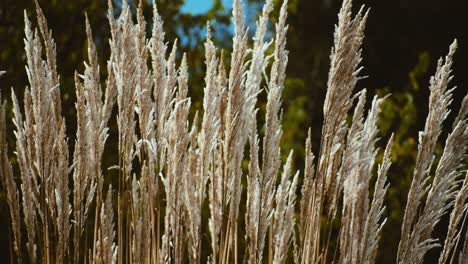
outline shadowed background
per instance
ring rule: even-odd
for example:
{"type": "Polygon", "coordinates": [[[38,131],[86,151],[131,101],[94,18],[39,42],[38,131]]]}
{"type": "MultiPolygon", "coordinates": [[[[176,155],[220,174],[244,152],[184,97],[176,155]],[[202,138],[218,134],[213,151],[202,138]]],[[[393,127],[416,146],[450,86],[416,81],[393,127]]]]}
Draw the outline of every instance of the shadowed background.
{"type": "MultiPolygon", "coordinates": [[[[394,263],[400,233],[400,228],[417,149],[417,132],[422,130],[427,112],[429,77],[434,73],[437,59],[447,53],[449,44],[457,37],[460,47],[455,57],[453,85],[459,86],[454,95],[454,106],[451,113],[457,112],[462,98],[468,88],[468,30],[466,13],[468,2],[461,0],[401,0],[387,1],[355,0],[355,12],[362,3],[371,8],[364,43],[363,75],[370,76],[358,84],[358,89],[368,88],[371,94],[392,94],[383,106],[382,118],[380,123],[381,137],[387,139],[391,130],[396,132],[392,166],[389,177],[390,187],[387,197],[387,209],[385,214],[389,219],[384,228],[379,254],[378,263],[394,263]]],[[[286,87],[284,91],[284,115],[282,148],[294,149],[296,154],[295,164],[297,169],[303,168],[303,147],[308,127],[312,127],[313,149],[317,155],[322,121],[322,111],[329,65],[329,57],[338,10],[341,4],[340,0],[290,0],[288,46],[290,51],[286,87]]],[[[57,44],[58,59],[58,70],[61,75],[61,89],[64,113],[70,145],[72,150],[76,129],[75,96],[73,80],[74,71],[82,72],[86,51],[84,24],[84,13],[88,13],[99,55],[103,78],[106,74],[104,64],[109,55],[109,28],[106,16],[107,5],[105,0],[74,0],[70,1],[42,0],[41,4],[57,44]]],[[[214,27],[215,41],[219,48],[230,49],[233,30],[230,24],[230,8],[232,0],[165,0],[156,2],[164,21],[167,42],[172,43],[177,37],[188,56],[191,79],[190,94],[194,100],[194,108],[200,109],[205,66],[203,43],[207,21],[214,27]]],[[[0,69],[8,72],[0,81],[2,97],[8,99],[7,110],[11,118],[10,86],[21,97],[28,80],[24,69],[25,55],[23,48],[24,9],[35,22],[33,0],[1,0],[0,5],[0,69]]],[[[0,261],[9,260],[8,209],[3,189],[0,193],[0,232],[5,235],[0,236],[0,261]]],[[[255,27],[255,18],[263,1],[251,0],[245,3],[247,24],[250,28],[255,27]]],[[[15,170],[13,125],[9,119],[8,132],[9,149],[15,170]]],[[[107,167],[116,163],[112,155],[114,146],[107,147],[103,163],[107,167]]],[[[437,256],[436,249],[429,251],[426,260],[431,264],[437,256]]],[[[152,1],[145,2],[145,17],[150,18],[152,1]]],[[[435,237],[443,238],[445,230],[437,229],[435,237]]],[[[115,135],[115,118],[111,122],[111,137],[115,135]]],[[[260,109],[264,109],[264,100],[260,97],[260,109]]],[[[120,1],[114,1],[117,14],[120,1]]],[[[445,124],[450,124],[453,119],[452,114],[445,124]]],[[[446,219],[438,226],[445,226],[446,219]]],[[[107,174],[110,182],[113,175],[107,174]]],[[[279,1],[275,1],[277,9],[279,1]]]]}

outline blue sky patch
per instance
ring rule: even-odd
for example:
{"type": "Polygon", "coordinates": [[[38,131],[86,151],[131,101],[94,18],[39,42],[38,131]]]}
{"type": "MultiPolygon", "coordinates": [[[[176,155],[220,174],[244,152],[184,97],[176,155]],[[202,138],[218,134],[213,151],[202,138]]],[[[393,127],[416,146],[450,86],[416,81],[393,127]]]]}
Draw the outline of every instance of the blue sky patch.
{"type": "MultiPolygon", "coordinates": [[[[186,13],[190,13],[194,15],[197,15],[205,13],[213,6],[213,0],[185,0],[185,4],[182,8],[182,12],[186,13]]],[[[222,2],[226,10],[228,10],[231,8],[233,0],[222,0],[222,2]]]]}

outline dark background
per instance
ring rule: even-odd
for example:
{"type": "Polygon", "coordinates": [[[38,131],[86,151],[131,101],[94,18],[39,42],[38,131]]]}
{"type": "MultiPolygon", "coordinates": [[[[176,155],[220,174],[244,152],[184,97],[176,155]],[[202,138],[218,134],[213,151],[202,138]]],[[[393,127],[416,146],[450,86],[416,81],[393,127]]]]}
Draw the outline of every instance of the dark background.
{"type": "MultiPolygon", "coordinates": [[[[417,149],[417,132],[423,129],[427,109],[429,77],[434,73],[438,57],[445,55],[454,38],[458,38],[459,48],[455,56],[453,85],[460,87],[455,91],[452,112],[445,127],[450,127],[453,116],[458,110],[462,97],[467,94],[468,77],[468,1],[460,0],[355,0],[354,5],[355,13],[362,4],[371,8],[363,49],[363,75],[370,76],[359,83],[357,89],[368,88],[370,94],[392,94],[385,104],[380,125],[383,146],[392,131],[396,133],[392,167],[389,178],[391,186],[388,193],[386,215],[389,219],[385,227],[380,247],[378,263],[393,263],[399,241],[401,221],[417,149]]],[[[284,134],[282,145],[285,150],[294,148],[296,155],[296,169],[303,169],[303,146],[308,127],[312,128],[314,154],[318,152],[330,52],[333,42],[333,33],[341,0],[290,0],[288,21],[290,25],[288,40],[289,57],[288,76],[284,93],[284,134]]],[[[67,120],[67,130],[70,144],[74,141],[75,121],[73,73],[83,71],[83,62],[86,56],[84,21],[84,12],[88,13],[99,55],[103,79],[106,75],[105,64],[109,54],[108,42],[109,30],[106,16],[107,4],[105,0],[41,0],[41,4],[57,44],[58,60],[58,70],[61,75],[61,87],[64,115],[67,120]]],[[[156,2],[165,22],[166,40],[172,43],[175,38],[183,39],[182,51],[187,51],[192,80],[190,92],[195,101],[194,107],[199,109],[204,75],[203,31],[207,20],[212,21],[218,46],[229,50],[231,33],[229,26],[230,7],[223,7],[219,1],[214,1],[213,8],[205,14],[195,15],[179,12],[184,0],[166,0],[156,2]]],[[[0,70],[6,70],[7,74],[0,81],[0,89],[3,100],[7,99],[7,108],[11,117],[10,86],[21,99],[27,80],[24,68],[26,56],[23,49],[24,9],[35,25],[33,0],[0,0],[0,70]]],[[[9,240],[8,235],[8,208],[3,190],[0,194],[0,263],[8,259],[9,240]]],[[[248,21],[252,21],[261,1],[249,0],[248,11],[248,21]]],[[[13,123],[8,124],[11,159],[16,169],[13,151],[14,147],[13,123]]],[[[443,239],[447,220],[445,218],[435,232],[435,236],[443,239]]],[[[433,263],[438,256],[437,249],[429,251],[426,263],[433,263]]],[[[151,18],[151,6],[145,2],[145,17],[151,18]]],[[[113,155],[105,155],[104,164],[113,164],[113,155]]],[[[440,141],[444,142],[447,131],[445,129],[440,141]]],[[[106,152],[112,154],[112,145],[106,152]]],[[[114,1],[118,12],[118,1],[114,1]]],[[[264,102],[260,101],[260,109],[264,102]]]]}

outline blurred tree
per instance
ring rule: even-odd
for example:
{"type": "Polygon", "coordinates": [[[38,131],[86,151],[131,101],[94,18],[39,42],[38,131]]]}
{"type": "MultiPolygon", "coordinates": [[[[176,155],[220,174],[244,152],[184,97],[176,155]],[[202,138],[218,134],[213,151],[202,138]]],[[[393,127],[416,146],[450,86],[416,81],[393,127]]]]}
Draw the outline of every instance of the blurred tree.
{"type": "MultiPolygon", "coordinates": [[[[406,0],[388,1],[354,0],[356,10],[362,3],[372,8],[367,27],[364,48],[364,75],[371,76],[358,84],[359,88],[369,87],[370,94],[392,94],[385,103],[380,126],[383,138],[388,138],[390,131],[396,131],[393,158],[395,163],[391,170],[387,212],[389,219],[384,231],[379,259],[379,263],[393,263],[398,243],[401,220],[407,192],[410,183],[417,145],[417,132],[422,129],[427,111],[428,81],[435,68],[436,58],[446,53],[449,43],[457,36],[461,45],[455,59],[454,71],[455,77],[454,83],[459,86],[455,94],[455,113],[468,86],[468,79],[463,78],[468,70],[468,49],[464,47],[468,40],[468,32],[465,28],[468,2],[461,0],[444,1],[440,0],[406,0]]],[[[295,150],[297,168],[303,168],[303,147],[308,127],[312,127],[313,147],[314,153],[318,154],[323,111],[322,106],[325,95],[330,51],[332,45],[334,26],[342,0],[289,0],[289,28],[288,37],[289,61],[284,99],[283,148],[295,150]]],[[[66,117],[69,142],[73,144],[75,127],[75,98],[73,78],[74,71],[82,72],[86,51],[84,25],[84,12],[88,12],[100,60],[103,78],[106,74],[104,66],[109,55],[108,39],[107,0],[40,1],[57,44],[58,68],[60,74],[64,116],[66,117]]],[[[192,80],[190,90],[195,108],[200,109],[200,99],[203,85],[204,65],[203,39],[207,21],[212,21],[217,47],[230,48],[229,8],[223,7],[220,0],[213,0],[213,7],[205,14],[194,15],[180,12],[184,0],[157,0],[158,8],[164,20],[166,40],[172,43],[177,37],[188,57],[192,80]]],[[[1,0],[0,5],[0,69],[8,72],[0,81],[3,98],[9,98],[9,87],[13,87],[21,99],[27,79],[24,67],[23,34],[24,19],[23,10],[27,10],[30,20],[35,21],[33,0],[1,0]]],[[[5,234],[8,226],[7,208],[3,198],[4,193],[0,191],[0,231],[5,234]]],[[[252,16],[264,0],[247,0],[251,4],[247,10],[248,26],[254,26],[252,16]]],[[[146,18],[151,18],[151,1],[144,1],[146,18]]],[[[0,236],[0,247],[7,248],[8,236],[0,236]]],[[[112,155],[106,155],[105,166],[113,165],[112,155]]],[[[7,260],[8,251],[0,251],[0,259],[7,260]]],[[[118,14],[120,0],[113,0],[118,14]]],[[[14,147],[14,142],[10,141],[10,153],[14,147]]],[[[281,1],[274,0],[277,7],[281,1]]]]}
{"type": "MultiPolygon", "coordinates": [[[[455,84],[460,87],[455,93],[455,107],[458,107],[468,86],[468,80],[462,78],[468,70],[468,49],[463,49],[464,43],[468,43],[468,32],[464,27],[465,16],[464,11],[468,6],[468,2],[461,0],[450,1],[450,5],[440,0],[409,0],[387,1],[354,0],[355,12],[363,4],[371,8],[364,44],[363,75],[370,76],[358,84],[358,90],[368,86],[370,91],[369,95],[375,94],[376,87],[389,87],[391,93],[408,90],[408,74],[417,63],[422,50],[434,56],[425,66],[430,70],[421,75],[420,85],[414,103],[418,106],[417,115],[423,117],[427,114],[428,85],[430,76],[435,69],[436,59],[446,53],[449,45],[457,37],[461,47],[457,52],[454,66],[455,84]]],[[[289,62],[287,72],[288,79],[284,93],[285,108],[299,103],[293,101],[304,96],[308,99],[304,102],[306,117],[300,125],[303,132],[295,133],[293,138],[285,137],[284,143],[288,145],[293,142],[304,141],[306,128],[311,125],[314,142],[319,142],[323,111],[322,106],[326,90],[326,84],[329,66],[329,56],[332,45],[334,28],[337,20],[336,15],[341,5],[342,0],[289,0],[288,9],[289,13],[288,20],[289,25],[288,36],[289,62]]],[[[416,118],[415,135],[424,123],[424,118],[416,118]]],[[[255,8],[261,8],[262,0],[247,0],[255,8]]],[[[282,1],[274,0],[277,11],[282,1]]],[[[314,151],[318,151],[318,145],[314,144],[314,151]]],[[[274,30],[272,24],[269,29],[274,30]]]]}
{"type": "MultiPolygon", "coordinates": [[[[455,0],[448,3],[438,0],[409,0],[387,1],[354,0],[355,11],[363,4],[371,8],[369,19],[367,25],[363,51],[363,75],[370,76],[358,84],[357,91],[368,86],[369,98],[375,94],[380,96],[391,95],[384,104],[380,122],[381,138],[386,139],[395,131],[393,162],[389,176],[390,186],[387,197],[387,213],[389,220],[385,226],[378,263],[393,263],[395,258],[400,237],[400,228],[412,175],[416,156],[418,131],[423,129],[427,111],[429,91],[429,77],[434,73],[437,58],[445,54],[454,38],[458,38],[461,47],[456,55],[454,69],[455,78],[452,84],[460,87],[455,91],[453,112],[457,112],[468,85],[468,81],[465,74],[468,70],[468,49],[462,47],[468,42],[468,32],[464,27],[465,16],[464,11],[468,6],[467,1],[455,0]]],[[[297,168],[303,168],[303,147],[308,128],[311,127],[313,150],[318,155],[323,113],[322,107],[325,96],[329,66],[329,56],[332,45],[334,28],[337,20],[336,15],[341,5],[342,0],[290,0],[288,5],[289,17],[288,43],[289,57],[286,85],[283,96],[285,110],[283,126],[284,134],[282,141],[284,149],[295,149],[297,168]]],[[[437,250],[432,250],[427,257],[428,263],[437,262],[437,250]]],[[[249,0],[256,8],[261,7],[262,0],[249,0]]],[[[282,1],[275,0],[277,11],[282,1]]],[[[453,120],[452,114],[445,124],[450,124],[453,120]]],[[[443,231],[437,231],[443,235],[443,231]]]]}
{"type": "MultiPolygon", "coordinates": [[[[44,12],[57,44],[58,68],[61,78],[62,98],[64,105],[74,106],[74,86],[73,75],[75,71],[81,72],[84,68],[83,63],[86,53],[84,25],[84,14],[88,12],[101,64],[105,65],[109,53],[108,40],[110,36],[107,19],[107,0],[79,0],[66,2],[53,0],[51,1],[39,1],[44,12]]],[[[179,12],[185,0],[174,0],[170,1],[158,0],[156,2],[160,13],[164,20],[166,40],[171,43],[178,38],[181,45],[181,51],[187,52],[188,60],[194,70],[193,74],[199,74],[203,66],[204,55],[203,50],[204,30],[208,20],[216,24],[215,31],[217,44],[222,47],[227,47],[230,34],[227,26],[230,22],[228,13],[219,0],[214,0],[212,8],[205,14],[194,15],[179,12]]],[[[22,91],[27,84],[26,74],[24,70],[25,57],[23,50],[23,40],[24,13],[25,9],[30,19],[35,20],[34,4],[32,0],[3,0],[0,4],[0,69],[8,71],[0,83],[1,87],[8,87],[13,86],[16,92],[22,91]]],[[[144,13],[147,18],[152,18],[152,1],[144,0],[144,13]]],[[[64,107],[65,116],[74,116],[74,107],[64,107]]],[[[115,13],[119,13],[122,0],[114,0],[115,13]]],[[[202,76],[195,76],[197,83],[201,85],[202,76]]],[[[136,0],[130,4],[135,9],[138,4],[136,0]]],[[[151,29],[151,25],[147,25],[149,34],[151,29]]],[[[101,73],[106,74],[104,66],[101,73]]]]}
{"type": "MultiPolygon", "coordinates": [[[[107,74],[105,65],[110,53],[108,42],[110,35],[107,17],[107,0],[85,0],[63,1],[54,0],[46,1],[38,0],[45,14],[49,27],[52,31],[57,47],[57,61],[60,78],[63,112],[66,121],[70,150],[73,151],[76,125],[74,71],[83,72],[84,68],[83,62],[87,59],[87,51],[85,25],[85,11],[89,17],[99,57],[103,79],[107,74]]],[[[207,21],[214,25],[213,31],[217,46],[223,48],[229,47],[231,33],[229,29],[230,17],[229,11],[230,7],[225,8],[219,0],[212,0],[213,5],[205,14],[194,14],[180,12],[185,0],[156,0],[159,12],[163,18],[166,41],[171,45],[177,38],[180,48],[177,56],[181,57],[183,51],[187,53],[191,78],[190,92],[196,103],[201,99],[204,74],[204,49],[203,44],[207,21]]],[[[24,13],[35,25],[35,6],[33,0],[1,0],[0,5],[0,69],[8,72],[0,80],[0,87],[3,99],[8,98],[7,112],[11,114],[10,86],[12,87],[21,102],[28,81],[25,70],[24,35],[24,13]]],[[[9,225],[8,220],[8,209],[3,191],[0,191],[0,233],[8,234],[9,225]]],[[[147,32],[151,34],[151,24],[153,0],[142,0],[144,7],[144,14],[148,21],[147,32]]],[[[109,146],[104,155],[103,165],[108,167],[117,163],[114,156],[109,153],[115,153],[117,146],[109,146]]],[[[11,118],[7,118],[9,133],[8,137],[11,154],[15,146],[11,118]]],[[[9,237],[0,235],[0,247],[5,249],[9,248],[9,237]]],[[[116,135],[115,117],[110,120],[110,137],[116,135]]],[[[116,15],[120,14],[121,0],[112,0],[116,15]]],[[[0,253],[0,259],[8,263],[9,251],[3,249],[0,253]]],[[[138,0],[129,1],[134,12],[138,4],[138,0]]],[[[112,178],[106,173],[107,180],[112,178]]],[[[14,164],[15,155],[11,155],[14,164]]],[[[199,103],[194,106],[199,108],[199,103]]]]}

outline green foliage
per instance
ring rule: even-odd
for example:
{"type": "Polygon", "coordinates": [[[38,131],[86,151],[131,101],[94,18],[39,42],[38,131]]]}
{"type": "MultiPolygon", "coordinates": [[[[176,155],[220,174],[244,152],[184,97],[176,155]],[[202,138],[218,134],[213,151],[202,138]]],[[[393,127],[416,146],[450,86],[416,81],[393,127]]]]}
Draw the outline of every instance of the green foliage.
{"type": "MultiPolygon", "coordinates": [[[[288,70],[283,97],[284,101],[282,150],[295,149],[295,168],[302,168],[304,159],[304,145],[308,126],[312,127],[312,144],[314,153],[318,153],[318,149],[323,115],[322,104],[325,94],[333,25],[336,20],[336,11],[339,1],[327,6],[332,1],[298,0],[289,0],[289,15],[288,48],[290,50],[288,70]]],[[[418,61],[406,78],[407,69],[400,69],[395,73],[395,65],[381,61],[381,57],[371,53],[379,43],[372,35],[364,50],[371,50],[369,56],[365,56],[366,64],[372,66],[378,64],[384,73],[366,70],[373,81],[364,81],[370,88],[385,87],[369,90],[380,96],[391,94],[383,104],[379,128],[381,132],[381,138],[386,139],[390,136],[391,131],[395,131],[392,159],[394,163],[389,172],[390,187],[386,201],[389,220],[385,226],[381,248],[386,248],[380,256],[379,263],[386,263],[394,259],[405,203],[405,198],[410,185],[417,148],[417,132],[422,129],[425,114],[420,105],[426,99],[429,71],[434,63],[428,50],[419,54],[418,61]],[[394,75],[400,74],[402,79],[392,83],[383,78],[387,72],[394,75]]],[[[68,120],[75,120],[75,100],[73,74],[75,70],[82,72],[84,67],[82,63],[86,57],[85,33],[83,29],[85,9],[89,17],[100,59],[108,58],[109,52],[108,40],[109,36],[108,23],[106,17],[106,1],[81,0],[65,1],[40,1],[58,46],[58,71],[62,74],[61,86],[64,116],[67,121],[67,131],[71,132],[76,130],[76,125],[68,120]]],[[[184,0],[156,1],[164,21],[166,37],[170,42],[178,38],[182,44],[182,50],[187,52],[191,81],[189,92],[194,101],[194,108],[200,110],[205,71],[203,39],[207,21],[217,21],[214,30],[217,47],[226,48],[230,46],[229,15],[229,8],[223,7],[220,0],[214,0],[213,8],[205,14],[199,15],[188,14],[179,12],[184,0]]],[[[28,0],[3,0],[0,4],[0,69],[8,72],[0,81],[3,98],[10,96],[7,87],[13,87],[17,94],[21,96],[27,83],[27,78],[24,70],[23,33],[23,10],[34,11],[33,2],[28,0]]],[[[7,213],[4,193],[0,191],[0,218],[7,219],[7,213]]],[[[149,4],[143,0],[145,17],[150,17],[152,12],[149,4]]],[[[410,61],[415,59],[416,55],[401,58],[401,64],[408,66],[410,61]]],[[[394,43],[388,42],[385,47],[378,47],[391,53],[394,43]]],[[[372,25],[379,25],[384,18],[374,16],[372,25]]],[[[7,235],[1,237],[0,246],[6,248],[7,235]]],[[[0,259],[7,259],[8,252],[4,250],[0,255],[0,259]]],[[[70,144],[74,141],[75,134],[68,134],[70,144]]],[[[104,157],[104,163],[109,166],[114,162],[104,157]]],[[[102,78],[107,75],[105,66],[101,70],[102,78]]],[[[7,225],[2,224],[2,233],[6,234],[7,225]]],[[[274,1],[277,9],[281,1],[274,1]]],[[[414,47],[418,53],[423,47],[414,47]]],[[[271,21],[276,22],[278,17],[273,17],[271,21]]],[[[14,147],[14,142],[10,140],[9,145],[14,147]]],[[[257,4],[260,0],[249,0],[257,4]]],[[[99,61],[100,65],[105,65],[105,61],[99,61]]],[[[113,127],[110,134],[116,133],[113,127]]],[[[15,138],[9,135],[8,140],[15,138]]]]}
{"type": "MultiPolygon", "coordinates": [[[[85,26],[85,12],[87,13],[94,36],[95,43],[101,68],[101,80],[107,76],[106,61],[110,53],[109,44],[110,32],[107,17],[107,0],[92,0],[54,1],[38,0],[47,18],[47,22],[57,45],[57,67],[61,77],[62,113],[66,121],[67,135],[70,151],[73,151],[77,126],[76,121],[74,72],[84,72],[83,62],[87,57],[87,51],[85,26]]],[[[205,31],[208,20],[217,25],[213,30],[218,47],[225,48],[230,45],[230,32],[228,26],[230,22],[230,7],[224,7],[219,0],[215,0],[212,8],[205,14],[194,15],[180,12],[185,0],[156,0],[159,12],[163,19],[166,38],[171,43],[178,38],[181,53],[177,54],[179,62],[183,52],[187,52],[191,80],[190,95],[196,102],[201,100],[204,82],[204,51],[203,42],[205,38],[205,31]]],[[[2,98],[10,98],[10,86],[18,96],[18,100],[22,103],[25,86],[29,85],[25,69],[24,36],[24,11],[30,20],[36,25],[34,0],[1,0],[0,5],[0,69],[7,72],[0,80],[0,86],[2,98]]],[[[0,218],[2,219],[0,232],[8,234],[8,213],[4,190],[0,188],[0,218]]],[[[8,143],[11,154],[15,144],[13,130],[11,100],[7,100],[8,143]]],[[[103,166],[108,167],[116,164],[115,157],[110,153],[116,153],[118,147],[114,145],[106,149],[103,160],[103,166]]],[[[152,1],[143,0],[144,14],[146,18],[152,17],[152,1]]],[[[114,116],[110,125],[110,136],[115,138],[117,131],[114,116]]],[[[116,170],[111,170],[105,177],[106,184],[111,182],[115,177],[116,170]]],[[[0,237],[0,246],[4,249],[8,248],[8,235],[0,237]]],[[[113,0],[116,15],[120,14],[121,0],[113,0]]],[[[15,175],[19,175],[18,168],[15,155],[11,155],[15,175]]],[[[0,259],[6,261],[9,257],[8,250],[1,250],[0,259]]],[[[135,12],[138,2],[136,0],[130,3],[133,12],[135,12]]],[[[152,25],[148,23],[146,31],[150,32],[152,25]]]]}

